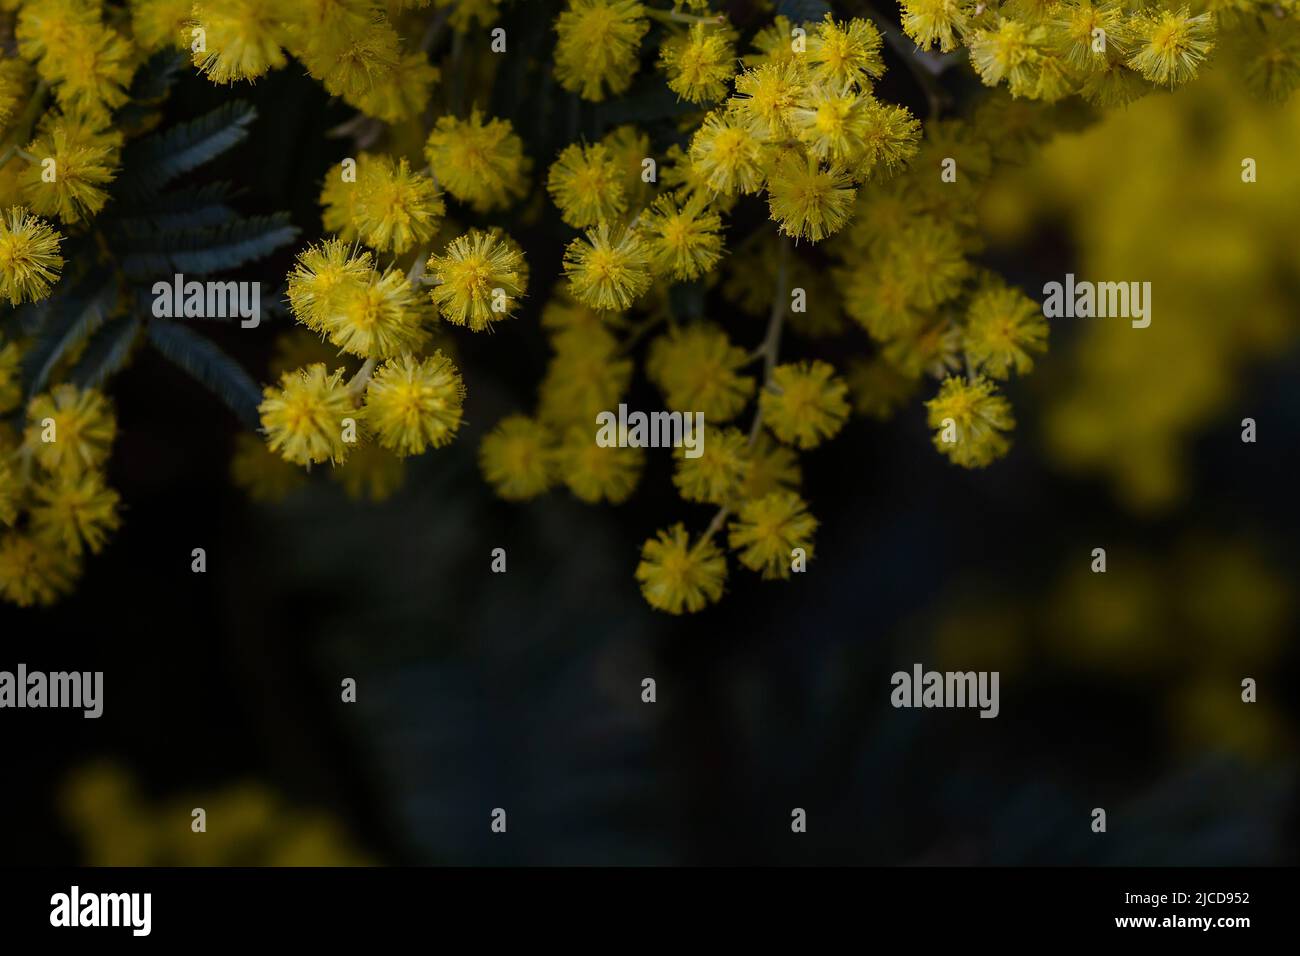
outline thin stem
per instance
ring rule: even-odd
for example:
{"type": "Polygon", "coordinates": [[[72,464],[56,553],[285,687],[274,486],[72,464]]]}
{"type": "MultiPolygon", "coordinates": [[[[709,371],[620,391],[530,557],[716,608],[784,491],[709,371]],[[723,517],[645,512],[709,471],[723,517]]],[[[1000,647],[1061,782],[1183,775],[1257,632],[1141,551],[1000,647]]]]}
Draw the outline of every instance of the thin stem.
{"type": "MultiPolygon", "coordinates": [[[[762,342],[753,355],[753,359],[762,358],[764,362],[764,380],[759,392],[770,385],[778,357],[788,294],[787,283],[789,248],[788,242],[780,241],[778,257],[777,281],[767,328],[762,342]]],[[[721,506],[701,536],[700,542],[711,539],[722,527],[730,512],[729,506],[721,506]]],[[[761,403],[756,407],[748,438],[749,447],[755,445],[761,430],[762,415],[761,403]]]]}
{"type": "Polygon", "coordinates": [[[431,253],[431,247],[426,245],[420,248],[415,259],[407,273],[407,283],[418,284],[427,266],[427,262],[431,253]]]}
{"type": "Polygon", "coordinates": [[[374,356],[366,360],[360,369],[347,384],[347,390],[354,400],[358,399],[370,381],[378,361],[374,356]]]}
{"type": "Polygon", "coordinates": [[[725,15],[704,16],[694,15],[680,12],[647,8],[644,13],[650,18],[665,23],[677,23],[690,24],[701,23],[711,25],[721,25],[727,22],[725,15]]]}
{"type": "Polygon", "coordinates": [[[709,540],[721,529],[726,518],[730,512],[729,507],[723,506],[714,516],[709,525],[701,536],[695,547],[699,547],[703,542],[709,540]]]}
{"type": "MultiPolygon", "coordinates": [[[[766,333],[762,342],[756,351],[763,358],[764,374],[760,392],[770,386],[778,357],[788,295],[787,284],[789,244],[783,240],[779,244],[777,278],[777,283],[766,333]]],[[[756,410],[749,436],[749,444],[754,446],[760,433],[762,418],[761,403],[756,410]]]]}
{"type": "Polygon", "coordinates": [[[49,88],[48,83],[41,79],[37,84],[24,111],[15,123],[8,137],[9,145],[4,152],[0,167],[9,161],[14,155],[23,153],[18,147],[28,139],[32,128],[43,109],[45,96],[49,88]]]}

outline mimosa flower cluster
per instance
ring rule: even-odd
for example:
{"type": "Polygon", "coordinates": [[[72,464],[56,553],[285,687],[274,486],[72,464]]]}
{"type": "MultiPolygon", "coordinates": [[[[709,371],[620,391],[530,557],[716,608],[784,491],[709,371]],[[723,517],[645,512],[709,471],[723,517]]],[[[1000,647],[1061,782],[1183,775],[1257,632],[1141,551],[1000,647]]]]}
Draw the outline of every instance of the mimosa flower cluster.
{"type": "Polygon", "coordinates": [[[258,501],[278,502],[323,469],[351,495],[382,500],[404,483],[407,459],[441,450],[461,436],[474,401],[458,363],[462,342],[537,313],[551,349],[533,402],[490,425],[477,451],[483,477],[503,499],[520,503],[559,488],[592,505],[634,502],[646,462],[644,448],[597,445],[594,416],[619,406],[642,379],[655,387],[666,410],[703,414],[708,432],[701,457],[675,456],[672,479],[682,511],[650,519],[635,576],[649,605],[671,614],[698,611],[722,597],[733,564],[766,579],[791,579],[813,560],[819,523],[803,490],[803,471],[854,415],[882,418],[921,402],[938,452],[958,467],[985,468],[1009,452],[1015,419],[1005,385],[1032,370],[1049,337],[1039,304],[979,262],[982,245],[973,210],[995,172],[1022,160],[1066,123],[1067,98],[1109,109],[1190,82],[1221,58],[1262,98],[1284,99],[1300,81],[1300,38],[1295,1],[902,0],[896,25],[867,3],[736,4],[683,0],[0,0],[0,418],[0,597],[24,605],[56,601],[118,525],[120,501],[104,477],[117,422],[105,387],[147,343],[218,394],[249,426],[231,460],[232,479],[258,501]],[[328,134],[350,146],[319,184],[320,222],[303,240],[283,218],[238,216],[221,184],[178,180],[249,135],[255,114],[237,92],[283,68],[303,72],[355,115],[328,134]],[[294,242],[284,296],[296,330],[278,335],[264,385],[189,326],[142,311],[140,285],[171,271],[179,247],[199,274],[228,273],[294,242]],[[159,129],[159,107],[180,70],[232,92],[228,106],[173,130],[159,129]],[[984,91],[959,109],[919,50],[964,54],[984,91]],[[532,112],[566,134],[544,145],[532,112]],[[555,248],[525,248],[516,238],[550,234],[555,248]],[[889,65],[889,90],[913,90],[906,106],[881,92],[889,65]]]}

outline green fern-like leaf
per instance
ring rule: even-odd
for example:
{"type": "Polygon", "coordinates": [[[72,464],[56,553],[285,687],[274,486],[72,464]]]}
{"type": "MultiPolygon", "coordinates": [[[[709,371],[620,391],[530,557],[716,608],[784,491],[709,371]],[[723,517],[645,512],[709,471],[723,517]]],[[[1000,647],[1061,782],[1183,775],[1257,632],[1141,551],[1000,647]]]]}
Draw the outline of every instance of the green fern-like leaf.
{"type": "Polygon", "coordinates": [[[72,372],[70,377],[73,382],[82,388],[99,387],[124,366],[140,331],[140,321],[134,314],[125,314],[112,319],[99,328],[94,334],[72,372]]]}
{"type": "Polygon", "coordinates": [[[229,183],[218,181],[193,188],[179,188],[132,206],[129,215],[120,216],[114,224],[115,230],[125,236],[147,234],[151,231],[158,232],[218,225],[236,218],[237,214],[229,204],[234,195],[229,183]]]}
{"type": "Polygon", "coordinates": [[[155,195],[178,177],[201,166],[245,139],[248,134],[248,127],[256,117],[256,111],[248,102],[232,101],[194,120],[145,137],[129,145],[123,155],[124,174],[119,181],[119,193],[131,197],[155,195]]]}
{"type": "Polygon", "coordinates": [[[179,323],[161,319],[153,319],[148,323],[147,332],[150,343],[163,355],[217,395],[248,428],[255,429],[259,424],[258,406],[262,398],[258,385],[236,361],[210,340],[179,323]]]}
{"type": "Polygon", "coordinates": [[[26,394],[30,397],[44,388],[51,373],[62,359],[101,327],[116,303],[118,292],[116,278],[101,274],[92,274],[84,279],[71,293],[49,300],[33,345],[23,356],[23,369],[26,394]]]}
{"type": "Polygon", "coordinates": [[[287,214],[280,213],[269,216],[236,219],[210,226],[169,231],[149,231],[124,239],[122,267],[130,277],[146,279],[178,271],[188,275],[205,275],[237,268],[249,262],[257,260],[294,241],[300,230],[290,224],[287,214]]]}

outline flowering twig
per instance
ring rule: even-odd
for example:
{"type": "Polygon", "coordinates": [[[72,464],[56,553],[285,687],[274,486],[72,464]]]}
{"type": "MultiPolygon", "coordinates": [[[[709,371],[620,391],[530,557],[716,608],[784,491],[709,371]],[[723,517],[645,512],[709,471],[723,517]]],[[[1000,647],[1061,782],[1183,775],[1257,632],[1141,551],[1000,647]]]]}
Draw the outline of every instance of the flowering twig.
{"type": "Polygon", "coordinates": [[[949,95],[939,81],[937,72],[927,66],[928,61],[940,64],[936,69],[941,69],[945,61],[922,51],[899,31],[868,2],[860,2],[859,6],[865,15],[872,20],[890,45],[900,57],[926,96],[928,108],[928,119],[935,119],[951,101],[949,95]]]}
{"type": "MultiPolygon", "coordinates": [[[[346,388],[355,401],[365,389],[371,380],[378,360],[374,357],[370,357],[347,384],[346,388]]],[[[431,250],[427,245],[417,251],[416,257],[406,276],[408,283],[419,285],[424,272],[431,250]]]]}
{"type": "MultiPolygon", "coordinates": [[[[778,249],[778,267],[777,281],[767,328],[763,340],[755,351],[754,359],[761,357],[764,362],[764,376],[760,390],[769,387],[777,361],[786,309],[789,244],[781,240],[778,249]]],[[[724,505],[717,511],[697,543],[697,547],[704,542],[710,540],[722,527],[730,512],[730,507],[724,505]]],[[[761,429],[762,414],[761,404],[756,407],[748,438],[749,447],[755,445],[761,429]]]]}
{"type": "Polygon", "coordinates": [[[49,88],[48,83],[44,80],[39,80],[24,111],[15,123],[8,137],[9,143],[0,153],[0,167],[4,166],[15,154],[20,154],[27,158],[31,154],[25,154],[19,147],[29,138],[32,126],[43,110],[45,95],[49,88]]]}
{"type": "MultiPolygon", "coordinates": [[[[778,355],[786,309],[789,244],[783,240],[778,247],[778,267],[777,284],[765,337],[756,351],[763,358],[764,368],[763,381],[759,392],[770,386],[778,355]]],[[[752,447],[756,443],[761,427],[762,415],[761,403],[756,409],[749,436],[749,443],[752,447]]]]}

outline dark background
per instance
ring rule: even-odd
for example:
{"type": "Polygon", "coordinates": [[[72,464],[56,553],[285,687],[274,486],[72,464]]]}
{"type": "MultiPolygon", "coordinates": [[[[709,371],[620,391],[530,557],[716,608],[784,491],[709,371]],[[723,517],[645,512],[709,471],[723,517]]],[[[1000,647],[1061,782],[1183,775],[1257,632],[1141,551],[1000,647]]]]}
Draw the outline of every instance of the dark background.
{"type": "MultiPolygon", "coordinates": [[[[1158,671],[1125,681],[1073,668],[1051,653],[1051,613],[1019,626],[1023,666],[1002,678],[1000,717],[981,721],[974,711],[891,709],[889,675],[918,661],[935,668],[935,623],[964,599],[997,594],[1004,607],[1040,607],[1051,580],[1104,545],[1115,575],[1132,554],[1162,559],[1192,532],[1248,538],[1290,582],[1296,575],[1299,357],[1294,352],[1257,371],[1233,412],[1204,432],[1190,463],[1194,501],[1163,518],[1139,519],[1118,508],[1105,487],[1052,471],[1036,441],[1033,387],[1012,389],[1020,426],[1011,456],[980,473],[957,470],[934,452],[916,401],[887,426],[855,419],[836,440],[804,457],[804,495],[821,521],[815,562],[790,582],[765,583],[733,562],[724,602],[693,617],[671,618],[648,609],[632,576],[643,540],[679,519],[698,532],[712,512],[675,500],[666,456],[653,457],[635,497],[623,508],[584,507],[559,491],[522,506],[496,501],[476,470],[477,441],[504,414],[529,408],[548,353],[536,317],[563,245],[552,229],[518,228],[535,276],[529,311],[491,336],[457,335],[469,423],[456,444],[412,462],[405,489],[383,505],[353,502],[321,475],[282,507],[253,506],[227,479],[235,421],[218,401],[155,353],[144,350],[110,388],[122,424],[109,475],[124,499],[124,525],[69,599],[51,610],[0,609],[0,668],[104,670],[105,716],[90,722],[71,712],[9,711],[2,716],[4,863],[47,864],[85,861],[59,804],[69,771],[106,756],[130,771],[149,800],[216,792],[236,781],[258,780],[294,806],[329,811],[372,860],[397,863],[1295,863],[1294,754],[1297,660],[1293,646],[1253,673],[1222,672],[1225,694],[1250,675],[1284,719],[1283,746],[1253,757],[1172,737],[1165,716],[1167,684],[1158,671]],[[1268,425],[1269,440],[1243,446],[1237,422],[1247,413],[1268,425]],[[508,835],[489,833],[492,808],[509,811],[508,835]],[[341,678],[358,679],[359,703],[340,703],[341,678]],[[509,573],[490,574],[490,551],[507,549],[509,573]],[[808,833],[790,833],[791,808],[808,810],[808,833]],[[1090,810],[1107,808],[1109,833],[1092,834],[1090,810]],[[208,573],[190,573],[192,548],[207,549],[208,573]],[[658,703],[642,704],[640,681],[656,678],[658,703]]],[[[308,239],[317,235],[319,178],[350,149],[320,132],[350,116],[292,66],[258,83],[248,95],[262,110],[250,140],[223,159],[249,213],[288,208],[308,239]]],[[[1066,270],[1070,244],[1056,233],[1041,236],[1023,256],[990,263],[1029,289],[1066,270]]],[[[261,379],[282,317],[255,330],[217,329],[211,334],[261,379]]],[[[177,85],[167,115],[188,118],[229,95],[190,78],[177,85]]],[[[265,285],[278,286],[292,253],[262,265],[265,285]]],[[[637,378],[632,406],[656,407],[657,396],[637,378]]],[[[989,667],[974,641],[960,669],[989,667]]],[[[1069,330],[1053,331],[1053,350],[1069,348],[1069,330]]],[[[528,140],[540,170],[551,155],[528,140]]]]}

